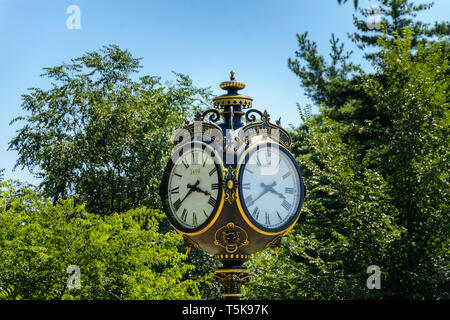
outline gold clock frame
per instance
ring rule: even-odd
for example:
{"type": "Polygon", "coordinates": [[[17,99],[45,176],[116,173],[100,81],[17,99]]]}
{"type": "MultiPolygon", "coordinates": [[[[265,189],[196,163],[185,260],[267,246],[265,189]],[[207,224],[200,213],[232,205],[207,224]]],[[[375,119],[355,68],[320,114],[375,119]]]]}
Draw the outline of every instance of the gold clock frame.
{"type": "MultiPolygon", "coordinates": [[[[297,215],[296,219],[288,226],[285,229],[275,232],[266,231],[261,229],[257,226],[248,218],[242,205],[241,200],[239,188],[237,188],[236,193],[236,203],[240,214],[247,224],[255,231],[262,234],[270,236],[282,235],[283,236],[287,234],[294,226],[297,222],[300,217],[301,213],[302,205],[303,200],[302,199],[298,210],[295,214],[297,215]]],[[[239,158],[236,169],[237,173],[236,175],[239,180],[240,172],[241,168],[246,157],[251,151],[261,145],[266,145],[271,144],[279,146],[284,148],[288,152],[292,155],[289,149],[278,143],[273,140],[264,140],[256,143],[244,150],[239,158]]],[[[238,180],[239,185],[242,182],[238,180]]],[[[299,179],[302,179],[301,175],[299,179]]]]}
{"type": "MultiPolygon", "coordinates": [[[[220,200],[216,211],[213,213],[214,215],[210,222],[203,228],[197,231],[193,232],[189,232],[183,231],[173,225],[173,228],[179,233],[183,235],[190,236],[195,236],[200,235],[204,233],[210,229],[215,223],[219,217],[223,207],[225,199],[225,194],[222,183],[218,187],[222,189],[220,200]]],[[[224,177],[224,165],[221,157],[217,151],[206,143],[202,141],[190,141],[175,147],[178,149],[184,148],[183,147],[188,144],[196,144],[203,145],[210,150],[214,152],[215,156],[214,157],[217,161],[218,166],[219,164],[220,169],[217,173],[221,175],[221,180],[223,183],[224,177]]]]}

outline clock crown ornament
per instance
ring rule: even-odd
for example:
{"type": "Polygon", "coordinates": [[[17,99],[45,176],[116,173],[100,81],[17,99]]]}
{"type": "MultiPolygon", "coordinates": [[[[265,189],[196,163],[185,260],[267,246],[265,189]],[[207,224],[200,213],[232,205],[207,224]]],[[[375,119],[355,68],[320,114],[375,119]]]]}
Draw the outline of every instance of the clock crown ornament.
{"type": "Polygon", "coordinates": [[[238,91],[245,88],[247,86],[242,82],[235,80],[235,72],[231,70],[230,75],[230,81],[225,81],[220,84],[220,88],[227,91],[227,93],[223,95],[213,98],[214,106],[217,108],[223,108],[227,106],[239,106],[242,108],[248,108],[252,106],[253,99],[251,97],[239,94],[238,91]]]}
{"type": "Polygon", "coordinates": [[[251,280],[250,275],[244,264],[252,254],[267,248],[278,249],[281,245],[283,236],[292,229],[299,219],[306,192],[300,168],[291,152],[292,141],[288,132],[281,127],[281,122],[272,123],[267,111],[262,112],[252,108],[253,99],[237,92],[245,88],[245,83],[236,80],[234,71],[230,71],[230,80],[222,82],[219,86],[228,92],[213,99],[214,108],[196,114],[195,123],[189,123],[183,128],[186,134],[174,144],[173,155],[166,166],[160,188],[160,193],[164,211],[175,230],[183,235],[184,242],[188,249],[195,248],[211,254],[222,263],[222,267],[216,270],[214,278],[223,285],[223,298],[228,299],[238,299],[242,296],[241,285],[251,280]],[[206,133],[214,130],[214,138],[206,133]]]}

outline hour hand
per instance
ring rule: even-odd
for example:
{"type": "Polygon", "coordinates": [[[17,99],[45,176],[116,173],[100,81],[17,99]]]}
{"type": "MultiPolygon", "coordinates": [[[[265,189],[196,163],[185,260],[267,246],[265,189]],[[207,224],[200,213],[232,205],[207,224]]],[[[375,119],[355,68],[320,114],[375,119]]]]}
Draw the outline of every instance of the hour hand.
{"type": "Polygon", "coordinates": [[[203,193],[208,196],[212,195],[210,193],[210,192],[203,190],[197,187],[193,190],[201,193],[203,193]]]}
{"type": "Polygon", "coordinates": [[[285,199],[286,197],[282,194],[273,189],[274,186],[276,185],[276,181],[275,181],[270,185],[266,185],[263,183],[261,183],[261,186],[266,190],[275,194],[279,196],[281,199],[285,199]]]}
{"type": "Polygon", "coordinates": [[[200,183],[200,179],[199,181],[198,179],[194,185],[188,184],[187,183],[187,188],[192,189],[196,189],[199,183],[200,183]]]}
{"type": "Polygon", "coordinates": [[[187,183],[187,188],[189,188],[189,190],[184,197],[180,202],[178,205],[178,208],[188,196],[193,192],[194,192],[197,187],[197,185],[198,185],[200,181],[198,179],[197,181],[194,185],[188,184],[187,183]]]}
{"type": "Polygon", "coordinates": [[[278,192],[273,189],[270,189],[269,191],[277,195],[282,199],[286,199],[286,197],[282,194],[278,192]]]}

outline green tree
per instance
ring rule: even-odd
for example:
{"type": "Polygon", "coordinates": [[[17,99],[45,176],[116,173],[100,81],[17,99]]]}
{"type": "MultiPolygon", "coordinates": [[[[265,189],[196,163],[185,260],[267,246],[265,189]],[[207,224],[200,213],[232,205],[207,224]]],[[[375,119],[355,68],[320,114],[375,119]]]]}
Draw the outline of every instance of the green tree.
{"type": "Polygon", "coordinates": [[[379,143],[368,147],[349,137],[341,124],[327,116],[327,109],[323,105],[319,118],[305,117],[304,143],[311,149],[313,157],[299,156],[298,160],[305,173],[305,182],[308,187],[308,195],[303,214],[304,218],[284,240],[278,256],[271,252],[263,252],[250,262],[250,268],[255,275],[248,291],[250,298],[345,299],[385,298],[430,299],[449,299],[450,271],[449,170],[449,120],[448,63],[441,50],[432,44],[420,45],[413,49],[411,31],[407,30],[402,37],[398,35],[393,43],[388,36],[379,40],[381,64],[374,65],[376,73],[371,75],[360,72],[361,84],[357,87],[371,100],[377,113],[383,115],[386,122],[368,121],[358,129],[370,131],[379,136],[379,143]],[[370,291],[366,288],[366,267],[377,264],[382,270],[382,289],[370,291]]]}
{"type": "Polygon", "coordinates": [[[449,219],[450,161],[450,126],[448,59],[443,60],[442,48],[418,44],[416,53],[412,55],[414,41],[413,30],[405,29],[402,39],[398,34],[392,46],[387,38],[379,38],[378,43],[382,50],[380,54],[383,63],[383,67],[377,67],[375,75],[365,75],[361,86],[365,93],[373,99],[377,113],[385,115],[389,122],[386,126],[381,126],[375,121],[366,125],[379,134],[381,145],[368,151],[368,160],[385,178],[389,185],[389,194],[396,209],[395,222],[403,230],[401,238],[391,256],[392,275],[389,279],[391,287],[396,288],[395,296],[405,298],[449,298],[450,286],[450,223],[449,219]]]}
{"type": "Polygon", "coordinates": [[[191,280],[183,280],[183,276],[194,267],[185,263],[186,256],[178,251],[183,239],[176,232],[160,233],[159,221],[164,217],[158,210],[153,210],[143,207],[120,214],[114,214],[102,217],[97,214],[87,213],[84,205],[76,205],[73,198],[62,200],[55,205],[28,188],[15,189],[11,182],[1,182],[0,187],[0,271],[0,298],[15,299],[199,299],[198,283],[191,280]],[[77,289],[69,289],[67,283],[68,277],[67,268],[73,264],[80,268],[81,287],[77,289]]]}
{"type": "Polygon", "coordinates": [[[209,90],[194,88],[191,78],[177,73],[176,83],[162,84],[160,78],[146,75],[136,80],[130,76],[140,70],[140,61],[113,44],[102,48],[99,52],[89,52],[67,64],[45,69],[44,76],[52,80],[51,90],[32,88],[29,93],[23,95],[22,108],[28,112],[28,116],[15,118],[12,122],[24,120],[25,124],[10,142],[9,149],[19,152],[19,158],[16,165],[35,170],[35,175],[42,180],[40,187],[44,195],[56,203],[60,199],[79,194],[79,203],[85,203],[89,212],[104,214],[122,212],[145,205],[152,208],[159,208],[158,186],[171,146],[169,138],[174,129],[181,126],[194,110],[208,102],[209,90]]]}
{"type": "MultiPolygon", "coordinates": [[[[399,33],[405,28],[412,28],[413,32],[411,39],[411,45],[414,49],[421,41],[436,41],[435,36],[450,36],[450,22],[436,22],[432,25],[416,20],[417,15],[423,11],[429,10],[433,7],[434,3],[426,3],[416,4],[412,1],[408,0],[378,0],[377,5],[380,10],[380,16],[389,36],[392,41],[395,39],[395,33],[399,33]]],[[[382,28],[374,28],[370,29],[367,24],[367,20],[374,12],[368,12],[364,9],[359,9],[360,17],[353,14],[354,24],[358,31],[349,35],[353,42],[362,50],[366,50],[370,48],[380,49],[378,42],[378,37],[383,33],[382,28]]],[[[376,50],[374,53],[366,53],[365,56],[370,59],[374,59],[379,55],[376,50]]]]}
{"type": "MultiPolygon", "coordinates": [[[[308,38],[308,33],[297,34],[298,49],[295,53],[295,57],[288,59],[288,66],[299,78],[307,96],[311,99],[313,104],[326,106],[323,113],[335,121],[341,123],[344,139],[355,139],[368,148],[380,144],[379,136],[371,130],[362,130],[367,122],[376,121],[381,125],[390,123],[386,117],[377,111],[371,98],[363,91],[357,89],[361,82],[361,77],[359,73],[355,72],[356,66],[351,59],[352,52],[345,51],[342,43],[332,34],[330,41],[331,52],[328,59],[318,52],[316,43],[308,38]]],[[[448,39],[450,28],[448,22],[437,22],[432,26],[416,19],[416,15],[421,12],[432,8],[432,4],[415,5],[409,0],[380,0],[375,3],[380,7],[387,38],[393,41],[395,31],[399,32],[406,27],[414,28],[414,32],[411,44],[414,50],[420,42],[427,42],[443,49],[442,62],[448,59],[450,50],[448,39]]],[[[360,17],[354,16],[355,32],[349,36],[366,55],[370,62],[377,64],[378,51],[382,49],[377,42],[377,38],[383,34],[381,29],[368,29],[366,22],[368,13],[364,10],[360,10],[360,17]],[[367,52],[369,48],[374,48],[376,52],[367,52]]],[[[298,144],[302,144],[303,127],[296,130],[299,139],[298,144]]],[[[305,149],[304,153],[309,154],[305,149]]],[[[410,53],[414,54],[415,50],[410,53]]]]}
{"type": "Polygon", "coordinates": [[[302,212],[302,219],[284,240],[278,254],[265,251],[250,263],[250,269],[255,276],[249,287],[250,298],[291,299],[359,299],[371,296],[376,296],[378,292],[371,294],[364,284],[367,278],[366,269],[369,265],[385,266],[389,261],[388,250],[400,236],[400,231],[393,221],[392,215],[395,209],[390,202],[387,194],[388,186],[381,175],[361,162],[361,154],[356,143],[348,144],[343,142],[339,126],[324,115],[320,122],[313,118],[307,119],[305,123],[310,131],[305,141],[317,157],[313,159],[298,158],[301,168],[310,172],[305,177],[305,183],[308,187],[307,199],[302,212]]]}

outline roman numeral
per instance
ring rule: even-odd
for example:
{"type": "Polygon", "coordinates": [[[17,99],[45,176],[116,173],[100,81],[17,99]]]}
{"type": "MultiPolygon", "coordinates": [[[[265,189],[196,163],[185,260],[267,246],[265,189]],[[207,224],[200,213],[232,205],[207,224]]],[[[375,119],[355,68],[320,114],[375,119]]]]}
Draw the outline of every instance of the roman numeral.
{"type": "Polygon", "coordinates": [[[248,169],[247,169],[244,171],[251,173],[249,174],[254,174],[254,172],[252,170],[248,169]]]}
{"type": "Polygon", "coordinates": [[[258,207],[254,207],[256,208],[254,209],[252,215],[255,219],[256,220],[258,219],[259,215],[260,212],[258,207]]]}
{"type": "Polygon", "coordinates": [[[293,194],[294,192],[294,188],[292,188],[286,187],[285,189],[285,193],[289,194],[293,194]]]}
{"type": "Polygon", "coordinates": [[[208,201],[208,205],[209,204],[213,207],[214,207],[216,203],[216,199],[215,199],[212,197],[210,197],[208,201]]]}
{"type": "Polygon", "coordinates": [[[269,215],[267,212],[265,215],[265,223],[268,225],[270,225],[270,220],[269,215]]]}
{"type": "Polygon", "coordinates": [[[291,172],[288,172],[286,173],[282,176],[283,180],[287,178],[287,177],[291,175],[291,172]]]}
{"type": "Polygon", "coordinates": [[[276,212],[278,217],[280,221],[283,220],[279,212],[277,210],[276,212]]]}
{"type": "Polygon", "coordinates": [[[203,212],[207,219],[209,216],[205,210],[203,208],[203,212]]]}
{"type": "Polygon", "coordinates": [[[177,199],[173,205],[176,211],[180,208],[181,203],[181,199],[178,199],[178,201],[177,199]]]}
{"type": "Polygon", "coordinates": [[[215,183],[211,184],[211,189],[213,190],[217,190],[219,188],[219,184],[218,183],[215,183]]]}
{"type": "Polygon", "coordinates": [[[251,200],[253,200],[252,195],[249,195],[248,197],[244,199],[245,203],[249,206],[253,205],[253,201],[251,200]]]}
{"type": "Polygon", "coordinates": [[[187,163],[184,159],[180,161],[182,162],[182,164],[186,167],[184,168],[189,168],[189,164],[187,164],[187,163]]]}
{"type": "Polygon", "coordinates": [[[209,176],[211,176],[216,172],[217,168],[215,167],[209,172],[209,176]]]}
{"type": "Polygon", "coordinates": [[[181,218],[184,222],[186,222],[187,216],[188,211],[185,209],[184,209],[182,213],[181,218]]]}
{"type": "Polygon", "coordinates": [[[197,213],[193,212],[193,225],[196,226],[197,226],[197,219],[196,214],[197,213]]]}
{"type": "Polygon", "coordinates": [[[176,187],[172,189],[169,191],[173,194],[179,194],[179,187],[176,187]]]}
{"type": "Polygon", "coordinates": [[[242,185],[242,189],[245,190],[249,190],[250,188],[250,183],[245,183],[242,185]]]}
{"type": "Polygon", "coordinates": [[[288,211],[290,211],[292,206],[290,203],[285,200],[284,199],[281,205],[288,211]]]}
{"type": "Polygon", "coordinates": [[[199,154],[197,152],[193,152],[195,153],[192,153],[192,164],[199,164],[199,154]]]}
{"type": "Polygon", "coordinates": [[[183,176],[177,173],[174,173],[174,175],[180,178],[183,176]]]}

